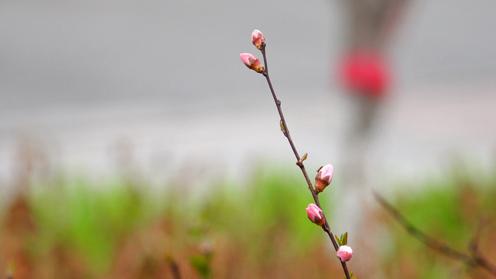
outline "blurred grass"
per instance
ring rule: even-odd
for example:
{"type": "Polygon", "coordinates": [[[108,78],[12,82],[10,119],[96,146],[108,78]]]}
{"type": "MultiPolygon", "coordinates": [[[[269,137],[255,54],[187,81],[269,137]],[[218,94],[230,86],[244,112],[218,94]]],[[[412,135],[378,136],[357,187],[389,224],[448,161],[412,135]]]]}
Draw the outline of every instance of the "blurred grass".
{"type": "MultiPolygon", "coordinates": [[[[68,274],[73,278],[161,278],[171,276],[170,263],[177,264],[185,278],[260,278],[288,276],[286,278],[325,278],[339,270],[322,232],[307,220],[304,208],[311,200],[303,179],[294,171],[258,169],[244,185],[226,181],[213,182],[200,198],[194,198],[194,188],[170,185],[161,193],[146,191],[146,183],[123,179],[117,179],[96,183],[82,178],[54,179],[33,187],[26,193],[20,193],[2,212],[1,243],[20,243],[8,246],[0,252],[0,268],[6,269],[11,262],[17,267],[19,278],[63,278],[68,274]],[[32,219],[33,226],[22,225],[21,220],[32,219]]],[[[446,178],[427,181],[421,191],[399,192],[394,202],[413,224],[463,250],[469,242],[480,218],[496,220],[496,185],[494,177],[488,174],[471,177],[451,173],[446,178]]],[[[370,211],[370,217],[388,232],[389,248],[379,253],[373,263],[378,262],[386,278],[452,278],[453,272],[460,265],[437,255],[409,236],[381,210],[370,211]]],[[[496,259],[494,239],[496,231],[494,224],[488,227],[482,239],[484,252],[496,259]]],[[[334,211],[331,204],[325,202],[324,208],[331,219],[334,211]]],[[[404,190],[417,186],[412,184],[401,184],[404,190]]],[[[332,187],[325,194],[332,196],[332,187]]],[[[476,278],[485,278],[483,273],[476,278]]]]}
{"type": "Polygon", "coordinates": [[[82,178],[67,184],[63,183],[47,186],[31,194],[30,198],[36,223],[39,229],[36,241],[37,249],[39,253],[47,252],[49,248],[61,243],[66,247],[81,254],[86,262],[97,272],[101,272],[108,268],[117,244],[118,240],[140,225],[144,225],[154,212],[151,205],[143,200],[144,198],[137,190],[122,183],[116,182],[109,182],[98,185],[102,190],[95,191],[95,187],[82,178]]]}

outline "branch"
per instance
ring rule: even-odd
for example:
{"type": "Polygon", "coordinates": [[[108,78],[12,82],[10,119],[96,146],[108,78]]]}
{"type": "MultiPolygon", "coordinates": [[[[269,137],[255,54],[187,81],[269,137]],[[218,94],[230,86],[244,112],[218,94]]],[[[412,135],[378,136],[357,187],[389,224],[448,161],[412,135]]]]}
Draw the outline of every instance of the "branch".
{"type": "MultiPolygon", "coordinates": [[[[284,135],[287,139],[289,144],[296,159],[296,164],[300,169],[304,177],[310,192],[316,205],[321,209],[320,201],[317,193],[310,179],[304,164],[305,154],[302,160],[299,154],[292,138],[286,121],[281,107],[281,102],[278,98],[273,87],[269,74],[268,67],[265,45],[263,45],[260,50],[263,56],[264,63],[265,69],[262,73],[266,80],[273,98],[275,104],[280,118],[280,123],[281,129],[284,135]]],[[[339,246],[329,225],[324,215],[325,221],[322,228],[326,233],[331,241],[335,250],[338,252],[339,246]]],[[[340,261],[341,265],[347,279],[351,278],[346,262],[340,261]]]]}
{"type": "MultiPolygon", "coordinates": [[[[405,218],[392,204],[387,201],[378,193],[374,192],[374,196],[377,201],[410,235],[418,240],[426,246],[441,254],[454,260],[460,261],[469,266],[473,266],[480,267],[496,277],[496,265],[493,264],[484,257],[479,254],[476,248],[475,240],[473,240],[470,246],[475,248],[470,249],[470,253],[460,251],[446,244],[439,241],[435,238],[426,234],[418,229],[405,218]]],[[[478,237],[479,231],[476,234],[475,239],[478,237]]]]}
{"type": "Polygon", "coordinates": [[[177,279],[181,279],[181,275],[179,267],[176,261],[171,257],[167,257],[166,260],[168,266],[171,272],[172,276],[172,278],[177,279]]]}

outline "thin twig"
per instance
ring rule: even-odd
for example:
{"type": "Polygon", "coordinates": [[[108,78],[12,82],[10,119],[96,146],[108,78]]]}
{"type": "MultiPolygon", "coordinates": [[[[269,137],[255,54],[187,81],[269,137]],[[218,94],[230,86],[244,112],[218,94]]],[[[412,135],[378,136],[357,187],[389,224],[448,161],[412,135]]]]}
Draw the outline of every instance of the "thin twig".
{"type": "MultiPolygon", "coordinates": [[[[265,69],[263,73],[262,73],[266,79],[279,115],[280,119],[280,123],[281,129],[284,135],[287,139],[290,146],[296,159],[296,164],[300,169],[306,181],[308,188],[312,195],[314,201],[317,206],[321,209],[320,201],[317,192],[316,192],[307,172],[304,164],[291,137],[290,132],[281,107],[281,102],[278,98],[273,87],[269,74],[265,46],[260,49],[263,56],[265,69]]],[[[336,251],[340,248],[333,234],[325,216],[324,215],[325,222],[322,226],[322,228],[326,233],[332,242],[333,246],[336,251]]],[[[351,278],[346,262],[340,261],[341,265],[347,279],[351,278]]]]}
{"type": "MultiPolygon", "coordinates": [[[[378,202],[411,236],[415,238],[428,247],[446,256],[455,260],[460,261],[469,266],[474,266],[482,268],[496,277],[496,266],[484,257],[480,255],[476,249],[468,253],[460,251],[446,244],[439,241],[435,238],[426,234],[418,229],[412,224],[390,203],[378,193],[374,192],[374,197],[378,202]]],[[[477,236],[478,238],[478,231],[477,236]]]]}
{"type": "Polygon", "coordinates": [[[181,279],[181,275],[179,267],[177,263],[173,258],[169,257],[167,259],[167,263],[170,270],[172,274],[172,278],[177,279],[181,279]]]}
{"type": "Polygon", "coordinates": [[[483,228],[486,224],[485,220],[481,218],[480,217],[476,228],[472,238],[468,245],[468,249],[472,255],[479,255],[479,244],[480,236],[482,232],[483,228]]]}

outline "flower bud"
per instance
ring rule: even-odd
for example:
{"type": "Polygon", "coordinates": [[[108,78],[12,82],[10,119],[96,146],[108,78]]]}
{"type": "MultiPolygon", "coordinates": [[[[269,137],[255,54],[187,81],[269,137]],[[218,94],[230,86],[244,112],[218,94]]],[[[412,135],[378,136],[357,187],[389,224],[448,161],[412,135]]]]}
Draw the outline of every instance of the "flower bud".
{"type": "Polygon", "coordinates": [[[316,192],[319,193],[323,191],[332,181],[334,169],[332,165],[331,164],[327,164],[319,169],[315,178],[315,184],[316,192]]]}
{"type": "Polygon", "coordinates": [[[265,47],[265,38],[263,34],[260,30],[256,29],[252,32],[251,36],[252,44],[257,48],[260,50],[264,47],[265,47]]]}
{"type": "Polygon", "coordinates": [[[351,260],[353,252],[351,247],[347,246],[348,245],[343,245],[342,247],[341,245],[336,253],[336,255],[342,262],[346,262],[350,260],[351,260]]]}
{"type": "Polygon", "coordinates": [[[325,223],[325,218],[321,209],[315,204],[312,203],[307,206],[306,210],[308,218],[314,223],[321,226],[325,223]]]}
{"type": "Polygon", "coordinates": [[[263,73],[265,69],[264,66],[260,63],[259,59],[252,54],[250,53],[240,53],[240,57],[242,62],[250,69],[255,71],[259,73],[263,73]]]}

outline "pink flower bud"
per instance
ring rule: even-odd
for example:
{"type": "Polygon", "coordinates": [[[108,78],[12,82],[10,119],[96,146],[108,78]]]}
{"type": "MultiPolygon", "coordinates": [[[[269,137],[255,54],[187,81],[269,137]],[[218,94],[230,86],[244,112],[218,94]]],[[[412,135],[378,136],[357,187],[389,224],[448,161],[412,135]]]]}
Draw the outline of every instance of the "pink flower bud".
{"type": "Polygon", "coordinates": [[[325,218],[321,209],[316,205],[312,203],[307,206],[306,210],[308,218],[314,223],[321,226],[325,223],[325,218]]]}
{"type": "Polygon", "coordinates": [[[351,247],[344,245],[342,246],[340,246],[336,254],[339,259],[343,262],[347,262],[347,261],[351,260],[353,252],[351,247]]]}
{"type": "Polygon", "coordinates": [[[252,44],[257,48],[261,50],[264,46],[265,48],[265,38],[263,34],[260,30],[256,29],[252,32],[251,36],[252,44]]]}
{"type": "Polygon", "coordinates": [[[242,62],[249,68],[259,73],[263,73],[265,69],[263,65],[262,66],[259,60],[259,59],[252,54],[250,53],[240,53],[240,57],[242,62]]]}
{"type": "Polygon", "coordinates": [[[332,165],[331,164],[327,164],[319,169],[315,178],[315,185],[317,193],[319,193],[323,191],[332,181],[334,169],[332,165]]]}

